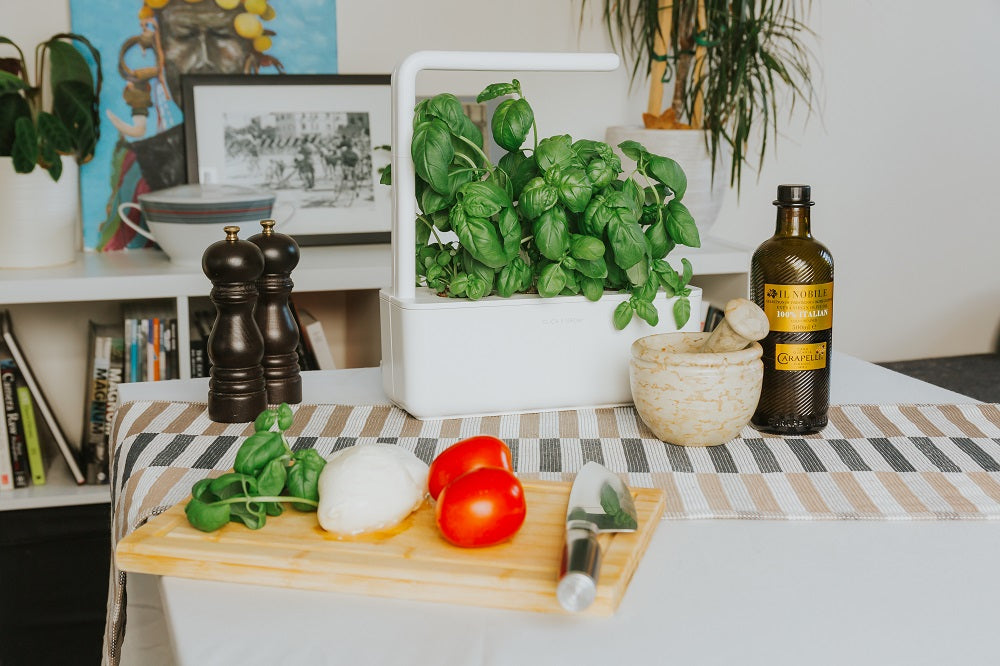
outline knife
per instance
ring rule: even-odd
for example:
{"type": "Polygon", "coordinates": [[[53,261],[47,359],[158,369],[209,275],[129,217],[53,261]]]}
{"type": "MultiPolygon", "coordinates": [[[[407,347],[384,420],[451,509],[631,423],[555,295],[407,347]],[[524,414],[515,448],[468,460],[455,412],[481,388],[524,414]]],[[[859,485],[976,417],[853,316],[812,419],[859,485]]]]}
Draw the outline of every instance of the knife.
{"type": "Polygon", "coordinates": [[[592,461],[585,464],[577,475],[570,492],[566,524],[566,538],[557,590],[557,598],[564,609],[574,612],[585,610],[595,599],[601,556],[597,535],[606,532],[628,532],[637,530],[637,515],[631,493],[621,479],[601,464],[592,461]]]}

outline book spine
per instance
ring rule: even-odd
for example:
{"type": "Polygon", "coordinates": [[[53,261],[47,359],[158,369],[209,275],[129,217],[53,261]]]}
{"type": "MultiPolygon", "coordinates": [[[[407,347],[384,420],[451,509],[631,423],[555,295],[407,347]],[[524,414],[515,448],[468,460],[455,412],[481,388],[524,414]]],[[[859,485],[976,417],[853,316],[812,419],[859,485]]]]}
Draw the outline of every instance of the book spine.
{"type": "Polygon", "coordinates": [[[7,431],[6,418],[0,418],[0,490],[14,489],[13,470],[13,466],[7,431]]]}
{"type": "Polygon", "coordinates": [[[29,389],[25,386],[17,386],[16,390],[25,444],[27,451],[29,466],[33,485],[44,485],[46,481],[44,460],[42,454],[35,414],[34,404],[29,389]]]}
{"type": "Polygon", "coordinates": [[[110,338],[107,401],[105,408],[104,433],[101,447],[97,450],[96,483],[105,484],[109,482],[109,470],[111,435],[115,412],[119,403],[119,397],[118,388],[123,379],[124,361],[124,351],[125,347],[123,338],[117,337],[110,338]]]}
{"type": "Polygon", "coordinates": [[[162,352],[162,330],[161,319],[157,317],[153,317],[150,321],[150,342],[149,346],[151,354],[152,375],[151,379],[154,381],[160,381],[162,377],[162,361],[163,357],[162,352]]]}
{"type": "Polygon", "coordinates": [[[84,445],[84,460],[86,481],[90,484],[100,483],[99,477],[102,465],[100,451],[104,446],[105,426],[107,407],[111,343],[111,337],[103,335],[95,338],[93,357],[93,369],[89,391],[88,425],[84,445]]]}
{"type": "Polygon", "coordinates": [[[30,483],[30,473],[26,447],[24,441],[19,409],[16,400],[16,367],[12,361],[5,360],[0,363],[0,384],[2,388],[4,410],[10,450],[12,461],[14,486],[18,488],[27,487],[30,483]]]}
{"type": "Polygon", "coordinates": [[[306,326],[306,333],[319,369],[322,370],[336,370],[336,364],[333,358],[331,350],[322,325],[318,320],[314,320],[306,326]]]}

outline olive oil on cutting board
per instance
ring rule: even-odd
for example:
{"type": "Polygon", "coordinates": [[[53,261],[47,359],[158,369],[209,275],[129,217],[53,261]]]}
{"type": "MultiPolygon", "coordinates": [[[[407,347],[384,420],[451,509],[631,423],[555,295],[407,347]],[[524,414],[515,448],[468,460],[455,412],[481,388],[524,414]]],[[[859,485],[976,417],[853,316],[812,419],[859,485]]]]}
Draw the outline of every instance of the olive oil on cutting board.
{"type": "MultiPolygon", "coordinates": [[[[234,522],[213,533],[200,532],[187,523],[182,502],[145,524],[119,542],[115,556],[119,570],[179,577],[554,613],[565,613],[555,595],[564,537],[570,483],[527,480],[523,482],[528,508],[526,520],[520,531],[508,542],[485,548],[457,548],[442,539],[435,524],[433,507],[429,500],[394,529],[382,533],[343,541],[319,528],[315,514],[288,510],[256,531],[234,522]]],[[[665,508],[665,495],[660,489],[632,488],[639,521],[637,532],[602,535],[601,542],[603,557],[595,602],[583,614],[608,616],[615,612],[665,508]]]]}
{"type": "Polygon", "coordinates": [[[750,423],[759,430],[781,434],[804,434],[816,432],[827,424],[832,342],[834,268],[832,254],[811,235],[811,188],[807,185],[778,185],[776,229],[774,235],[757,248],[751,261],[751,298],[767,314],[770,332],[762,342],[764,371],[761,397],[750,423]]]}

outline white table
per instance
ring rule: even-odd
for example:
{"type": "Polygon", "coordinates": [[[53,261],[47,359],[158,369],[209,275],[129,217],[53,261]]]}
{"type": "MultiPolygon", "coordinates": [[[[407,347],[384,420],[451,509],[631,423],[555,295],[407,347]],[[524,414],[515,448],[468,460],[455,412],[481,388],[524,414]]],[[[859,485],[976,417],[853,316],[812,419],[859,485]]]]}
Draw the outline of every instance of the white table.
{"type": "MultiPolygon", "coordinates": [[[[124,664],[227,664],[476,665],[660,663],[689,666],[703,664],[997,664],[1000,656],[992,640],[999,618],[1000,578],[995,574],[1000,532],[995,524],[975,522],[809,522],[713,520],[661,522],[615,617],[603,618],[531,613],[130,574],[124,664]],[[162,633],[163,615],[169,629],[169,642],[162,633]]],[[[961,403],[973,400],[842,354],[834,354],[832,394],[834,403],[961,403]]],[[[304,374],[305,401],[361,403],[382,399],[377,369],[304,374]]],[[[207,393],[207,379],[123,386],[122,399],[203,400],[207,393]]]]}

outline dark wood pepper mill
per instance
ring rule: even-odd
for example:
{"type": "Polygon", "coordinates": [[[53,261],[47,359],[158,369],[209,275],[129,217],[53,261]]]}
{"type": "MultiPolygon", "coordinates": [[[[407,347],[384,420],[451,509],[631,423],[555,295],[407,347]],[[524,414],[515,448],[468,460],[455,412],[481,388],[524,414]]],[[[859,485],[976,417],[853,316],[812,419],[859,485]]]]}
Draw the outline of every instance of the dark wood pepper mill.
{"type": "Polygon", "coordinates": [[[264,258],[264,272],[257,282],[258,296],[255,319],[264,340],[264,354],[262,362],[268,400],[272,404],[288,403],[295,404],[302,402],[302,386],[296,350],[300,333],[289,306],[289,297],[294,284],[289,276],[300,260],[299,246],[294,239],[284,234],[274,232],[275,220],[262,220],[262,232],[249,238],[262,251],[264,258]]]}
{"type": "Polygon", "coordinates": [[[208,340],[208,353],[211,364],[208,399],[208,413],[211,420],[226,423],[251,422],[267,407],[267,398],[261,361],[264,353],[264,341],[253,315],[257,300],[256,282],[264,269],[264,256],[255,244],[238,238],[239,226],[225,226],[226,238],[209,246],[203,255],[201,268],[214,286],[209,295],[218,312],[208,340]]]}

